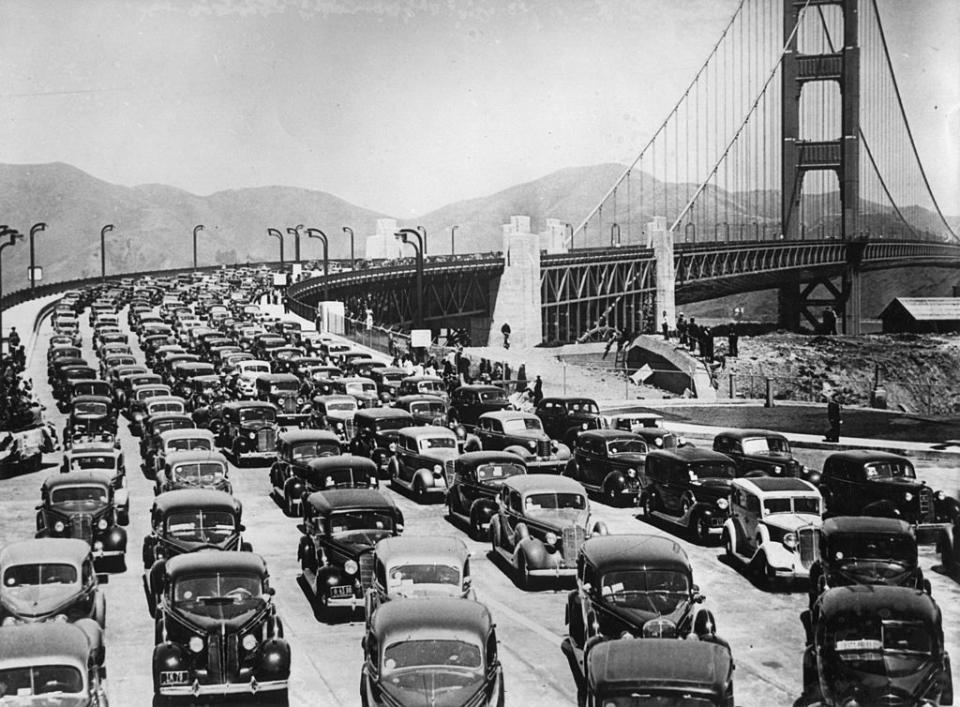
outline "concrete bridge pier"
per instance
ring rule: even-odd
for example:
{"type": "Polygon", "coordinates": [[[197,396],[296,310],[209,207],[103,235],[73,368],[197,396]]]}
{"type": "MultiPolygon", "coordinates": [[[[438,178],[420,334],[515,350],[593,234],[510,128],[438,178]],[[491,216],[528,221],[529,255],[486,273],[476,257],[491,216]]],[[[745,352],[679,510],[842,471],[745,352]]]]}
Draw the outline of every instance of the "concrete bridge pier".
{"type": "Polygon", "coordinates": [[[676,274],[674,256],[674,234],[666,228],[666,217],[656,216],[647,226],[647,247],[652,248],[656,262],[655,275],[656,288],[655,297],[655,326],[658,333],[662,330],[662,325],[665,320],[668,324],[671,331],[676,327],[676,305],[675,300],[676,274]]]}
{"type": "Polygon", "coordinates": [[[529,216],[512,216],[509,224],[503,225],[504,270],[500,277],[495,296],[490,296],[494,302],[488,337],[488,345],[497,346],[503,343],[502,326],[507,322],[511,329],[510,344],[522,347],[532,347],[542,342],[542,300],[540,278],[540,235],[531,232],[529,216]]]}

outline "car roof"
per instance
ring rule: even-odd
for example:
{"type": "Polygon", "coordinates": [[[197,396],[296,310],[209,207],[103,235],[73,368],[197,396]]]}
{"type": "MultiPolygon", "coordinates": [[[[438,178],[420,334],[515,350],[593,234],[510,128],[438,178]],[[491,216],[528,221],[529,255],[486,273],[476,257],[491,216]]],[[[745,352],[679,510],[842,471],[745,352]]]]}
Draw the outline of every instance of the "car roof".
{"type": "Polygon", "coordinates": [[[582,551],[586,559],[598,568],[601,572],[616,568],[621,569],[670,569],[690,575],[691,567],[687,554],[674,538],[644,534],[617,534],[615,535],[594,535],[583,544],[582,551]]]}
{"type": "Polygon", "coordinates": [[[177,428],[179,429],[166,430],[160,433],[159,438],[163,444],[173,440],[182,439],[189,439],[202,438],[212,441],[216,438],[213,432],[205,428],[177,428]]]}
{"type": "Polygon", "coordinates": [[[672,449],[655,449],[650,451],[648,459],[658,457],[671,459],[685,463],[703,461],[724,462],[729,464],[733,461],[725,455],[707,448],[689,446],[672,449]]]}
{"type": "Polygon", "coordinates": [[[456,438],[456,433],[449,428],[436,425],[426,425],[422,426],[410,426],[399,429],[399,434],[415,438],[443,436],[441,437],[452,437],[456,438]]]}
{"type": "Polygon", "coordinates": [[[278,444],[294,444],[302,442],[335,442],[339,444],[339,439],[335,433],[325,430],[303,429],[297,428],[283,431],[278,436],[278,444]]]}
{"type": "Polygon", "coordinates": [[[355,424],[365,419],[378,420],[392,418],[399,418],[408,419],[412,421],[412,417],[408,411],[402,409],[391,407],[378,407],[358,410],[355,416],[355,424]]]}
{"type": "Polygon", "coordinates": [[[914,529],[906,521],[899,519],[868,516],[839,516],[824,520],[821,532],[825,535],[840,533],[858,534],[863,533],[882,534],[915,535],[914,529]]]}
{"type": "Polygon", "coordinates": [[[8,567],[12,565],[44,563],[58,563],[78,565],[90,554],[90,544],[81,539],[71,538],[39,538],[11,542],[0,548],[0,567],[8,567]]]}
{"type": "Polygon", "coordinates": [[[352,395],[342,394],[329,394],[331,395],[316,396],[313,400],[317,403],[326,404],[340,402],[350,402],[356,404],[356,399],[352,395]]]}
{"type": "Polygon", "coordinates": [[[300,383],[299,379],[296,375],[289,373],[265,373],[259,375],[257,380],[267,382],[265,383],[282,382],[295,382],[300,383]]]}
{"type": "Polygon", "coordinates": [[[746,438],[765,437],[772,437],[780,439],[786,439],[785,435],[779,432],[755,428],[735,429],[725,430],[717,434],[716,437],[729,437],[742,440],[746,438]]]}
{"type": "Polygon", "coordinates": [[[235,571],[258,574],[262,577],[267,575],[267,567],[266,562],[259,554],[244,551],[234,552],[215,552],[206,552],[188,553],[175,556],[166,561],[166,573],[172,577],[208,572],[212,569],[226,572],[235,571]]]}
{"type": "Polygon", "coordinates": [[[374,614],[371,623],[371,629],[380,639],[383,647],[400,640],[409,640],[419,638],[449,637],[462,639],[472,637],[484,647],[487,636],[493,625],[489,611],[483,603],[458,598],[433,597],[429,598],[406,598],[401,601],[392,601],[381,605],[374,614]]]}
{"type": "Polygon", "coordinates": [[[825,592],[820,601],[820,611],[822,617],[831,617],[837,614],[855,614],[873,616],[881,616],[885,619],[919,619],[935,624],[940,616],[940,610],[929,595],[918,589],[898,586],[870,585],[853,585],[831,588],[825,592]]]}
{"type": "Polygon", "coordinates": [[[856,461],[862,463],[873,461],[905,461],[909,462],[909,460],[900,455],[888,452],[874,450],[854,449],[833,453],[827,457],[825,464],[834,458],[856,461]]]}
{"type": "Polygon", "coordinates": [[[386,563],[400,559],[416,562],[416,561],[431,562],[438,559],[455,558],[461,565],[469,557],[470,551],[462,540],[453,536],[414,536],[404,535],[381,539],[376,546],[376,556],[386,563]]]}
{"type": "Polygon", "coordinates": [[[430,394],[410,394],[401,396],[396,399],[396,404],[407,405],[416,402],[436,402],[443,403],[443,399],[436,395],[430,394]]]}
{"type": "Polygon", "coordinates": [[[571,404],[575,403],[579,404],[586,403],[590,403],[594,405],[598,405],[594,399],[585,397],[565,396],[554,396],[545,398],[541,401],[540,405],[550,402],[565,404],[571,404]]]}
{"type": "Polygon", "coordinates": [[[509,477],[502,484],[522,493],[535,492],[561,492],[578,493],[582,495],[586,495],[585,489],[579,482],[567,477],[548,474],[530,474],[519,476],[509,477]]]}
{"type": "Polygon", "coordinates": [[[485,384],[469,384],[460,386],[455,390],[476,391],[480,392],[487,391],[494,391],[504,393],[503,389],[497,386],[485,384]]]}
{"type": "Polygon", "coordinates": [[[255,408],[268,408],[276,412],[276,406],[272,403],[264,401],[259,401],[248,400],[244,401],[234,401],[223,404],[223,409],[237,410],[255,408]]]}
{"type": "Polygon", "coordinates": [[[317,473],[322,473],[334,470],[347,468],[364,470],[375,473],[378,468],[377,464],[369,458],[348,454],[336,455],[312,458],[308,461],[306,466],[311,470],[317,473]]]}
{"type": "Polygon", "coordinates": [[[583,430],[577,435],[578,439],[585,438],[591,438],[602,439],[607,441],[613,439],[621,439],[638,440],[643,441],[644,438],[640,435],[627,430],[604,429],[583,430]]]}
{"type": "Polygon", "coordinates": [[[225,468],[229,468],[229,464],[227,459],[221,452],[213,450],[182,450],[168,453],[164,456],[164,463],[168,466],[174,466],[178,464],[188,463],[209,462],[219,462],[223,464],[225,468]]]}
{"type": "Polygon", "coordinates": [[[219,509],[232,511],[237,508],[238,502],[232,495],[224,491],[197,488],[199,489],[183,489],[168,491],[157,496],[154,501],[154,506],[160,511],[165,514],[174,510],[193,508],[219,509]]]}
{"type": "Polygon", "coordinates": [[[592,686],[621,684],[626,688],[632,688],[639,683],[654,686],[668,685],[703,686],[723,694],[732,669],[732,660],[729,648],[713,642],[684,640],[639,640],[628,638],[598,643],[587,655],[588,664],[587,675],[592,686]]]}
{"type": "Polygon", "coordinates": [[[325,514],[334,510],[355,508],[359,509],[370,508],[392,509],[396,507],[392,500],[375,489],[364,488],[356,489],[333,489],[314,492],[307,497],[307,503],[318,512],[325,514]]]}
{"type": "Polygon", "coordinates": [[[517,455],[510,452],[496,451],[475,451],[465,453],[458,456],[456,460],[457,465],[464,465],[473,466],[484,463],[509,463],[516,464],[525,468],[526,466],[524,460],[517,455]]]}
{"type": "Polygon", "coordinates": [[[819,495],[819,491],[813,484],[801,479],[790,477],[777,477],[759,476],[761,477],[740,478],[733,481],[734,485],[738,485],[751,492],[764,494],[771,493],[788,493],[793,492],[819,495]]]}
{"type": "Polygon", "coordinates": [[[71,663],[83,672],[88,662],[91,645],[86,632],[78,625],[59,622],[38,622],[0,628],[0,669],[14,666],[32,666],[71,663]]]}
{"type": "Polygon", "coordinates": [[[48,489],[52,489],[65,486],[83,485],[90,484],[111,486],[113,478],[113,472],[100,470],[84,470],[80,471],[74,471],[64,474],[58,474],[47,477],[43,482],[43,486],[48,489]]]}
{"type": "Polygon", "coordinates": [[[501,420],[516,419],[534,419],[539,420],[539,417],[532,413],[527,413],[522,411],[510,410],[501,410],[497,411],[487,412],[479,416],[480,419],[489,418],[501,420]]]}

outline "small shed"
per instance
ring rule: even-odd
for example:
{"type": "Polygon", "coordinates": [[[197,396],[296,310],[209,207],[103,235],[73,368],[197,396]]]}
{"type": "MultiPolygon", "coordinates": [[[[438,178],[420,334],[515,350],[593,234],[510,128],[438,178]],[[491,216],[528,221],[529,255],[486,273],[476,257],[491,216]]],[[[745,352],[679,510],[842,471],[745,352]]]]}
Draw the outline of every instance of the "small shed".
{"type": "Polygon", "coordinates": [[[880,314],[883,333],[939,333],[960,331],[960,297],[900,297],[892,300],[880,314]]]}

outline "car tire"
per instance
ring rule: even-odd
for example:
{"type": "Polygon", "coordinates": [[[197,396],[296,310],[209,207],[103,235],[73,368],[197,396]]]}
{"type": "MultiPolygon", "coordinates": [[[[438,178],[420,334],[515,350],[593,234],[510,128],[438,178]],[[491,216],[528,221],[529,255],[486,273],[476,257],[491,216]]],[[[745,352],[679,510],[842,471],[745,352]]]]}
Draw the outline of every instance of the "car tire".
{"type": "Polygon", "coordinates": [[[725,556],[727,560],[733,560],[735,555],[733,544],[733,540],[727,529],[723,529],[722,534],[721,541],[725,551],[725,556]]]}
{"type": "Polygon", "coordinates": [[[471,537],[475,540],[481,540],[483,536],[483,530],[479,516],[476,510],[471,513],[470,520],[470,525],[469,532],[471,537]]]}
{"type": "Polygon", "coordinates": [[[706,518],[703,514],[699,514],[695,518],[692,524],[695,536],[699,543],[703,545],[709,545],[711,536],[709,531],[710,529],[706,518]]]}
{"type": "Polygon", "coordinates": [[[612,507],[616,507],[620,505],[620,495],[615,485],[613,484],[607,484],[604,488],[604,492],[603,494],[605,502],[612,507]]]}
{"type": "Polygon", "coordinates": [[[425,504],[427,501],[427,495],[426,488],[422,481],[418,480],[413,483],[414,498],[418,504],[425,504]]]}
{"type": "Polygon", "coordinates": [[[284,491],[284,508],[285,514],[289,517],[295,516],[295,507],[294,500],[284,491]]]}
{"type": "Polygon", "coordinates": [[[530,589],[530,581],[531,579],[528,571],[526,558],[523,552],[518,553],[516,574],[518,587],[522,590],[527,591],[530,589]]]}
{"type": "Polygon", "coordinates": [[[105,630],[106,612],[106,604],[105,597],[102,592],[97,591],[94,602],[94,607],[93,618],[100,626],[101,630],[105,630]]]}

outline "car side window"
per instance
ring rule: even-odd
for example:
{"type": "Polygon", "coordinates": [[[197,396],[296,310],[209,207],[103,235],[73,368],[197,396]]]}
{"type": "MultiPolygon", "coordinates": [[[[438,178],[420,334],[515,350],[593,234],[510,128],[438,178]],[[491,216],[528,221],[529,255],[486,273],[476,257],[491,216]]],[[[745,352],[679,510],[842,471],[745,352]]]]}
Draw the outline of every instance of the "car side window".
{"type": "Polygon", "coordinates": [[[748,512],[753,513],[759,516],[760,514],[760,500],[755,496],[751,495],[747,495],[745,499],[746,502],[745,505],[748,512]]]}
{"type": "Polygon", "coordinates": [[[722,437],[717,437],[714,442],[713,447],[715,451],[722,452],[726,452],[729,447],[729,439],[722,437]]]}

